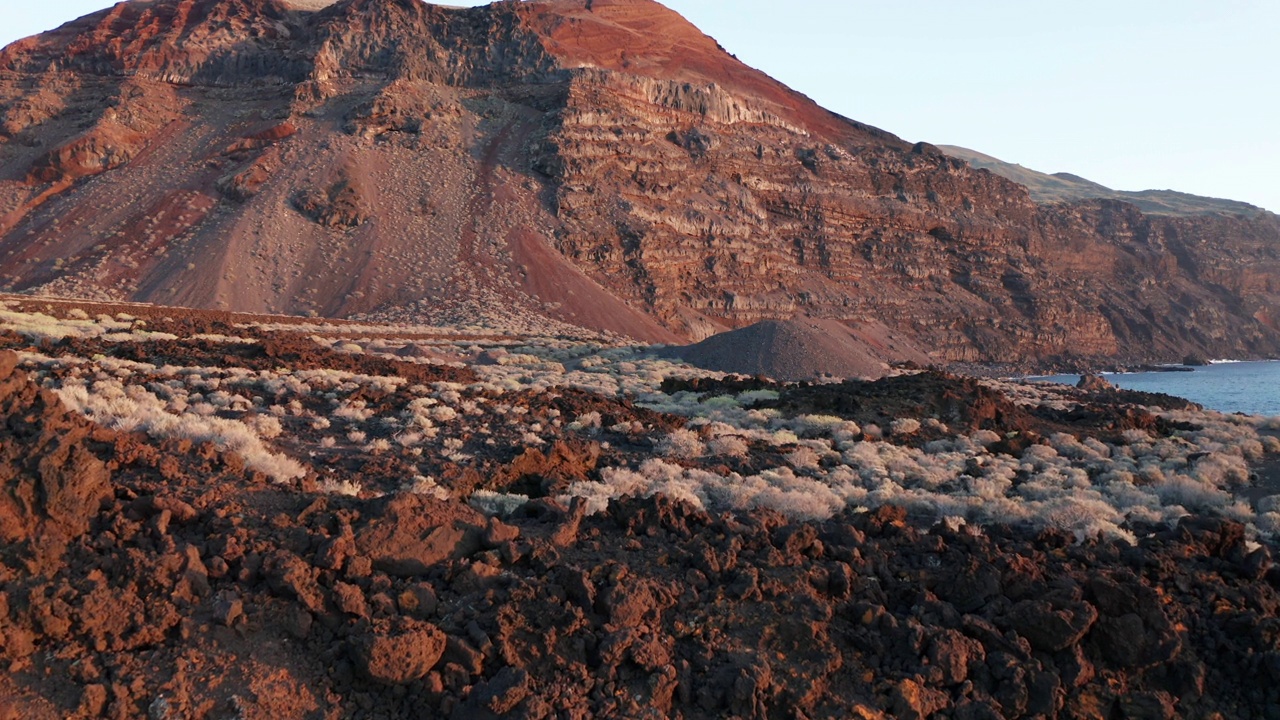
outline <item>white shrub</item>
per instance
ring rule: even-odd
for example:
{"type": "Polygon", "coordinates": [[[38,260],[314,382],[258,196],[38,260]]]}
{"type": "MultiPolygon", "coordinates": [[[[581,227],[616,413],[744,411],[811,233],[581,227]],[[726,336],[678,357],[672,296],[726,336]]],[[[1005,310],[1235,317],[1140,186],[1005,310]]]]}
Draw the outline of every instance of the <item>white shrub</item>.
{"type": "Polygon", "coordinates": [[[397,443],[404,447],[411,447],[420,444],[424,438],[423,434],[419,432],[406,431],[396,434],[394,437],[397,443]]]}
{"type": "Polygon", "coordinates": [[[849,442],[861,435],[862,430],[855,421],[847,420],[832,428],[831,436],[834,441],[841,442],[849,442]]]}
{"type": "Polygon", "coordinates": [[[1178,505],[1188,508],[1205,512],[1213,512],[1225,508],[1231,499],[1229,494],[1217,488],[1182,474],[1176,474],[1154,488],[1164,505],[1178,505]]]}
{"type": "Polygon", "coordinates": [[[758,402],[779,400],[780,395],[777,391],[771,390],[764,389],[760,390],[749,390],[738,394],[737,399],[738,403],[743,406],[748,406],[758,402]]]}
{"type": "Polygon", "coordinates": [[[1273,538],[1280,538],[1280,512],[1276,511],[1269,511],[1264,513],[1258,513],[1255,518],[1255,523],[1260,532],[1273,538]]]}
{"type": "Polygon", "coordinates": [[[329,494],[334,494],[355,497],[359,495],[362,489],[362,485],[359,482],[350,480],[339,480],[331,478],[326,478],[318,481],[318,488],[322,493],[329,494]]]}
{"type": "Polygon", "coordinates": [[[827,415],[799,415],[791,420],[791,427],[798,433],[829,434],[837,428],[845,424],[845,420],[837,416],[827,415]]]}
{"type": "Polygon", "coordinates": [[[913,435],[920,430],[921,424],[919,420],[912,418],[900,418],[892,421],[890,427],[891,433],[896,436],[908,436],[913,435]]]}
{"type": "Polygon", "coordinates": [[[283,428],[280,422],[276,417],[268,415],[254,415],[248,417],[245,421],[257,432],[260,437],[270,439],[278,437],[282,432],[283,428]]]}
{"type": "Polygon", "coordinates": [[[657,450],[662,456],[683,459],[692,459],[700,457],[705,453],[706,449],[696,432],[683,428],[674,430],[658,443],[657,450]]]}
{"type": "Polygon", "coordinates": [[[983,447],[987,447],[1001,441],[1001,436],[997,433],[993,431],[985,429],[981,429],[976,431],[969,436],[974,443],[983,447]]]}
{"type": "Polygon", "coordinates": [[[1135,429],[1130,429],[1122,432],[1122,437],[1126,443],[1132,445],[1137,444],[1148,443],[1152,441],[1151,437],[1145,430],[1135,429]]]}
{"type": "Polygon", "coordinates": [[[710,440],[706,444],[708,455],[722,457],[745,458],[749,453],[749,445],[743,438],[733,435],[723,435],[710,440]]]}
{"type": "Polygon", "coordinates": [[[457,412],[451,407],[447,405],[438,405],[430,409],[429,412],[431,419],[440,422],[446,422],[451,421],[457,418],[457,412]]]}
{"type": "Polygon", "coordinates": [[[800,438],[793,432],[789,430],[777,430],[766,438],[769,443],[775,446],[782,446],[793,445],[800,442],[800,438]]]}
{"type": "Polygon", "coordinates": [[[374,414],[372,410],[366,407],[366,403],[362,400],[355,400],[342,403],[332,414],[334,418],[340,419],[348,422],[359,423],[369,420],[374,414]]]}
{"type": "Polygon", "coordinates": [[[1236,455],[1214,453],[1195,462],[1190,474],[1207,484],[1222,487],[1232,484],[1243,485],[1249,481],[1250,471],[1248,463],[1241,457],[1236,455]]]}
{"type": "Polygon", "coordinates": [[[1257,503],[1257,508],[1260,513],[1265,513],[1280,512],[1280,495],[1271,495],[1261,498],[1257,503]]]}
{"type": "Polygon", "coordinates": [[[159,438],[183,438],[198,442],[212,442],[224,449],[238,453],[250,468],[263,473],[279,482],[286,482],[303,476],[307,472],[300,464],[290,458],[272,452],[265,447],[257,434],[247,425],[238,421],[190,414],[174,415],[166,411],[165,404],[143,388],[135,386],[128,398],[118,384],[113,388],[103,387],[101,392],[92,392],[82,383],[69,383],[57,391],[62,401],[70,408],[107,427],[124,431],[140,431],[159,438]]]}
{"type": "Polygon", "coordinates": [[[1034,444],[1027,447],[1022,454],[1022,459],[1036,466],[1041,467],[1051,464],[1059,457],[1057,451],[1050,445],[1034,444]]]}
{"type": "Polygon", "coordinates": [[[817,470],[820,466],[820,457],[814,450],[806,446],[800,446],[783,457],[789,465],[797,470],[817,470]]]}
{"type": "Polygon", "coordinates": [[[597,429],[601,428],[602,422],[601,414],[596,411],[591,411],[580,415],[571,423],[567,426],[569,430],[597,429]]]}
{"type": "Polygon", "coordinates": [[[441,500],[449,500],[452,496],[449,490],[437,484],[434,478],[427,476],[418,475],[403,489],[411,494],[426,495],[441,500]]]}
{"type": "Polygon", "coordinates": [[[530,501],[529,497],[524,495],[500,493],[482,489],[474,491],[467,503],[485,515],[504,517],[508,516],[530,501]]]}

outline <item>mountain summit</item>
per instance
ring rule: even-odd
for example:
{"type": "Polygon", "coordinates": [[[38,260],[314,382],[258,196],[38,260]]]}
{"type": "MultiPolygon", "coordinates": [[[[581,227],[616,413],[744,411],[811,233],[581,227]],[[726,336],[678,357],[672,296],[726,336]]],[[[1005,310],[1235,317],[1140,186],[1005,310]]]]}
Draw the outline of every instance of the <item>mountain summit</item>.
{"type": "Polygon", "coordinates": [[[1039,361],[1080,357],[1155,360],[1188,355],[1262,355],[1280,353],[1280,218],[1270,213],[1150,216],[1120,199],[1038,205],[1026,188],[942,153],[831,113],[733,57],[676,13],[649,0],[550,0],[451,9],[411,0],[342,0],[336,3],[266,0],[148,0],[120,4],[0,50],[0,286],[6,290],[239,310],[466,324],[519,330],[573,325],[656,341],[694,340],[762,320],[804,315],[842,321],[878,321],[946,361],[1039,361]]]}

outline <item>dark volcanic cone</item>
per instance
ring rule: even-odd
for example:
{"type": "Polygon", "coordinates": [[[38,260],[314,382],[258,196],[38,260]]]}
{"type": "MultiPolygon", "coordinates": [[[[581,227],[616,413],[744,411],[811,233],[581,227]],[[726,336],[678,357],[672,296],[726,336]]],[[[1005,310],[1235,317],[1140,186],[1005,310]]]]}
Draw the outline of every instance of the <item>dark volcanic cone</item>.
{"type": "Polygon", "coordinates": [[[877,378],[883,376],[892,363],[909,361],[924,365],[929,363],[929,357],[905,341],[889,338],[882,327],[866,327],[855,330],[838,321],[809,318],[796,318],[785,321],[763,321],[741,329],[715,335],[696,344],[667,351],[694,365],[707,369],[746,375],[762,375],[784,381],[812,380],[821,377],[858,378],[877,378]]]}

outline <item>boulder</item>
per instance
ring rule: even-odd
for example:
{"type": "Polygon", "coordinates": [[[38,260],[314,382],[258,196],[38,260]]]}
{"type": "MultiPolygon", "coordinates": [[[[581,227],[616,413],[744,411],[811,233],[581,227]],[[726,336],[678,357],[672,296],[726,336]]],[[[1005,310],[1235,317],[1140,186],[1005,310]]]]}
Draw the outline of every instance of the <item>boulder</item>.
{"type": "Polygon", "coordinates": [[[424,678],[439,661],[446,647],[447,636],[434,625],[404,618],[377,621],[368,631],[351,640],[351,653],[358,671],[365,677],[375,682],[390,685],[404,684],[424,678]]]}

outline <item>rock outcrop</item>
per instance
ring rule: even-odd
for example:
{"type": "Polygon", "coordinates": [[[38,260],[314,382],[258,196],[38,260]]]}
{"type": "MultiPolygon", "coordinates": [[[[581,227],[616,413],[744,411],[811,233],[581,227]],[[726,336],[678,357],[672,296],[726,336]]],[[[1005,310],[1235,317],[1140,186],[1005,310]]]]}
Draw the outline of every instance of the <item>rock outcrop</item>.
{"type": "Polygon", "coordinates": [[[1264,212],[1154,217],[1119,199],[1038,205],[1024,187],[939,152],[833,114],[735,59],[678,15],[649,0],[551,0],[459,9],[402,0],[286,4],[271,0],[162,0],[120,4],[0,51],[0,286],[12,290],[218,308],[545,329],[557,321],[654,341],[699,340],[721,331],[802,314],[846,323],[880,322],[942,361],[1019,362],[1107,358],[1122,362],[1280,353],[1280,217],[1264,212]]]}

